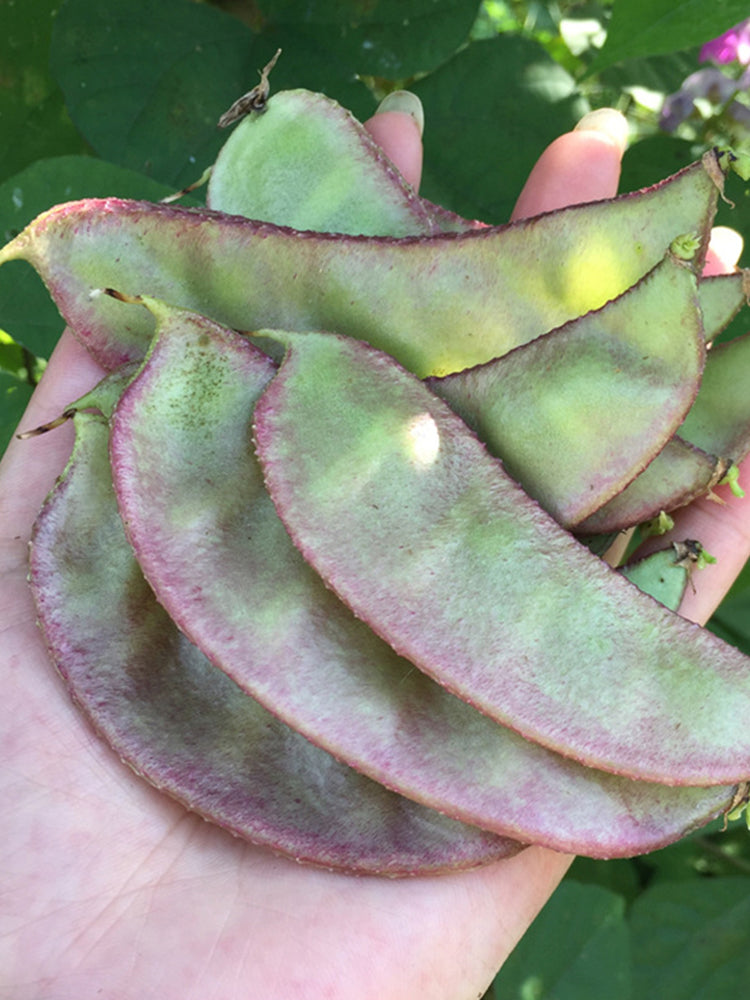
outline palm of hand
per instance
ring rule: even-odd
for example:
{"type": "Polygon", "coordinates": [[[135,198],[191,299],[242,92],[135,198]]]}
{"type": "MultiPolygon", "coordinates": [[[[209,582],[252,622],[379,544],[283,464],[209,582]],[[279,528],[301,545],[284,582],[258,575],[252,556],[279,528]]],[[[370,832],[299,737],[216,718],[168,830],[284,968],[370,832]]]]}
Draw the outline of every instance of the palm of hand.
{"type": "MultiPolygon", "coordinates": [[[[475,982],[479,993],[493,975],[497,955],[510,948],[519,932],[498,920],[495,910],[507,905],[509,892],[518,895],[521,926],[532,918],[568,861],[535,848],[509,863],[462,875],[405,881],[350,877],[305,868],[234,839],[154,791],[126,769],[81,718],[49,664],[26,583],[25,544],[17,539],[9,541],[3,575],[3,600],[9,623],[3,639],[8,663],[0,742],[4,769],[5,836],[4,945],[0,953],[0,997],[5,986],[15,1000],[93,996],[178,998],[412,996],[414,970],[426,996],[454,997],[475,982]],[[466,963],[465,943],[455,928],[471,926],[475,961],[466,963]],[[444,945],[455,940],[456,954],[444,945]],[[487,919],[473,926],[482,911],[487,919]]],[[[16,441],[3,462],[9,479],[29,467],[21,448],[36,447],[40,477],[31,492],[44,494],[51,464],[64,462],[69,429],[25,445],[16,441]]],[[[58,371],[88,382],[94,367],[67,336],[60,346],[58,371]]],[[[55,396],[70,400],[69,377],[62,377],[50,388],[48,405],[55,407],[55,396]]]]}

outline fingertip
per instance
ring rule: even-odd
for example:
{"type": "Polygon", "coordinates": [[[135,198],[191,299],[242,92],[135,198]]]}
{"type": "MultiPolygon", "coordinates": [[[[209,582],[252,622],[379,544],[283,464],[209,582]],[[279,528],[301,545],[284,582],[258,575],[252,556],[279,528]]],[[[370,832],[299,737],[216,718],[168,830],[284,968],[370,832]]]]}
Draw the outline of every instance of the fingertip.
{"type": "Polygon", "coordinates": [[[424,111],[422,103],[418,96],[407,90],[398,90],[390,93],[381,101],[376,112],[376,116],[391,112],[402,112],[410,116],[417,126],[421,138],[424,131],[424,111]]]}
{"type": "Polygon", "coordinates": [[[704,277],[731,273],[735,271],[744,247],[743,237],[737,232],[729,227],[717,226],[712,229],[705,265],[702,273],[704,277]]]}
{"type": "Polygon", "coordinates": [[[511,218],[517,220],[580,203],[602,200],[616,195],[620,177],[622,156],[627,142],[627,123],[621,114],[611,109],[600,109],[583,117],[574,130],[559,137],[546,148],[532,170],[513,211],[511,218]]]}
{"type": "Polygon", "coordinates": [[[621,158],[628,146],[629,128],[627,120],[619,111],[611,108],[601,108],[592,111],[583,116],[574,128],[574,132],[594,132],[606,138],[619,152],[621,158]]]}
{"type": "Polygon", "coordinates": [[[398,91],[387,96],[370,119],[363,124],[366,129],[410,185],[417,191],[421,180],[422,162],[422,136],[424,125],[424,115],[421,102],[415,95],[405,91],[398,91]]]}

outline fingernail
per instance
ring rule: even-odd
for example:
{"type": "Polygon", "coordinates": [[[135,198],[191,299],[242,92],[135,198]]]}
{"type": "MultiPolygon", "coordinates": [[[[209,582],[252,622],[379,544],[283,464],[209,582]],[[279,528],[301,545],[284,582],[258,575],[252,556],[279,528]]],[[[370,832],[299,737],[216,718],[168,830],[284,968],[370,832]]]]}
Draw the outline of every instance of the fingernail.
{"type": "Polygon", "coordinates": [[[608,136],[623,153],[628,145],[629,129],[626,118],[617,110],[610,108],[601,108],[590,112],[583,116],[575,127],[575,131],[593,131],[600,132],[608,136]]]}
{"type": "Polygon", "coordinates": [[[424,130],[424,113],[422,104],[419,98],[411,92],[403,90],[396,90],[387,95],[377,108],[376,114],[394,111],[408,114],[416,122],[421,137],[424,130]]]}

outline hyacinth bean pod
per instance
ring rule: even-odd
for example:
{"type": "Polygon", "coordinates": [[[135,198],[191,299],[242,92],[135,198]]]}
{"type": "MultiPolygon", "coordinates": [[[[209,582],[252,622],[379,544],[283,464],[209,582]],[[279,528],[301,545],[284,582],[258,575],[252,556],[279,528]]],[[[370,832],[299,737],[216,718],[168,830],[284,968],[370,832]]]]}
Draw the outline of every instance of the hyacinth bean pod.
{"type": "Polygon", "coordinates": [[[582,536],[604,534],[621,531],[656,517],[662,511],[672,511],[703,495],[724,478],[731,465],[730,460],[712,455],[675,436],[667,444],[650,465],[619,494],[576,526],[576,533],[582,536]]]}
{"type": "MultiPolygon", "coordinates": [[[[423,202],[394,168],[359,121],[334,101],[302,89],[275,94],[261,113],[253,113],[240,124],[224,146],[211,174],[207,201],[211,208],[304,229],[326,228],[330,231],[392,236],[429,233],[476,226],[423,202]],[[434,212],[443,212],[438,228],[434,212]]],[[[604,504],[654,458],[659,446],[649,446],[634,430],[635,401],[617,411],[615,393],[606,395],[609,433],[606,439],[597,433],[598,421],[577,419],[566,425],[558,404],[553,434],[529,433],[526,414],[535,411],[530,401],[535,395],[545,395],[548,407],[558,386],[578,405],[559,336],[560,355],[550,343],[555,362],[543,366],[543,375],[509,382],[512,365],[489,361],[483,368],[432,381],[431,385],[475,430],[520,482],[560,523],[571,527],[604,504]],[[494,409],[486,400],[497,378],[503,378],[503,391],[493,395],[494,409]],[[614,411],[624,419],[619,438],[613,433],[614,411]],[[512,392],[518,385],[522,399],[512,392]]],[[[742,273],[702,279],[698,290],[706,341],[711,342],[737,312],[746,299],[747,279],[742,273]]],[[[683,496],[696,497],[713,482],[700,455],[689,484],[668,496],[653,494],[659,509],[683,496]]],[[[659,434],[662,447],[668,433],[647,404],[638,413],[646,429],[659,434]]],[[[620,370],[631,372],[623,388],[630,395],[638,366],[625,363],[620,370]]],[[[624,317],[625,333],[640,334],[644,325],[624,317]]],[[[592,412],[597,410],[588,385],[583,388],[592,412]]],[[[647,402],[655,406],[650,383],[644,382],[647,402]]],[[[690,314],[682,325],[694,328],[698,319],[690,314]]],[[[656,322],[666,324],[666,317],[655,309],[656,322]]],[[[675,317],[674,335],[680,330],[680,319],[675,317]]]]}
{"type": "Polygon", "coordinates": [[[257,462],[246,446],[256,397],[250,373],[258,361],[249,341],[202,318],[152,302],[147,303],[159,318],[159,330],[144,368],[120,400],[113,419],[111,454],[120,508],[139,561],[160,601],[183,632],[244,689],[310,739],[382,783],[450,815],[522,840],[601,857],[629,855],[660,846],[724,810],[732,789],[671,788],[620,778],[582,766],[522,739],[454,697],[399,657],[325,587],[295,550],[265,491],[257,462]]]}
{"type": "Polygon", "coordinates": [[[38,270],[65,319],[105,369],[143,357],[153,332],[153,322],[135,306],[128,312],[109,299],[91,294],[105,287],[155,297],[202,314],[234,329],[336,330],[385,350],[419,376],[439,375],[487,361],[617,297],[657,264],[677,236],[693,232],[700,236],[696,265],[702,261],[717,200],[714,153],[650,189],[602,202],[576,206],[506,226],[420,238],[357,237],[295,231],[234,216],[116,199],[95,199],[58,206],[41,215],[0,252],[0,263],[23,258],[38,270]]]}
{"type": "Polygon", "coordinates": [[[747,302],[750,291],[750,271],[746,269],[730,273],[702,278],[699,284],[699,298],[705,329],[707,343],[711,343],[725,328],[747,302]]]}
{"type": "Polygon", "coordinates": [[[206,199],[209,208],[296,229],[363,235],[400,237],[476,229],[479,225],[422,200],[404,179],[358,120],[339,104],[319,94],[299,89],[279,92],[271,97],[262,113],[252,113],[239,124],[223,146],[211,172],[206,199]]]}
{"type": "Polygon", "coordinates": [[[527,737],[586,764],[637,778],[675,784],[723,784],[744,780],[750,746],[733,723],[745,702],[750,712],[750,664],[745,656],[642,596],[575,541],[525,495],[452,412],[389,357],[347,338],[286,335],[286,360],[255,409],[255,438],[268,490],[295,544],[333,590],[397,651],[461,697],[527,737]]]}
{"type": "Polygon", "coordinates": [[[577,532],[595,534],[624,529],[655,517],[662,510],[671,511],[688,503],[707,492],[723,479],[732,465],[740,462],[750,451],[750,399],[744,386],[750,353],[750,333],[725,343],[714,345],[708,352],[700,389],[692,406],[675,435],[644,471],[620,493],[576,526],[577,532]]]}
{"type": "Polygon", "coordinates": [[[618,493],[657,456],[680,424],[697,394],[704,362],[704,336],[693,271],[671,255],[625,293],[601,308],[483,365],[428,382],[430,388],[473,428],[492,454],[501,458],[507,471],[563,526],[572,528],[618,493]],[[607,413],[607,435],[601,433],[601,413],[607,413]]]}
{"type": "Polygon", "coordinates": [[[747,391],[746,371],[750,358],[750,333],[724,343],[714,345],[709,352],[699,392],[694,403],[678,431],[679,437],[710,453],[727,457],[738,463],[750,450],[750,395],[747,391]]]}
{"type": "Polygon", "coordinates": [[[356,872],[402,875],[471,867],[518,852],[520,845],[455,822],[400,797],[337,762],[277,720],[243,692],[183,637],[160,606],[143,578],[123,532],[109,475],[107,422],[98,414],[78,413],[75,449],[64,475],[37,519],[31,552],[31,581],[45,638],[53,660],[79,706],[122,759],[152,784],[231,832],[303,861],[356,872]]]}

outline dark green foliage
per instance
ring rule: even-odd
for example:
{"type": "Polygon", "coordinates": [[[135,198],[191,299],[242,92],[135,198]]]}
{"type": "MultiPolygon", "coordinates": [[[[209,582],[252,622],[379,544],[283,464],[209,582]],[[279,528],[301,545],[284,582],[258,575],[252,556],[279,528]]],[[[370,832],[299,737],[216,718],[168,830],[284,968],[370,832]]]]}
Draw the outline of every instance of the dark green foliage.
{"type": "Polygon", "coordinates": [[[581,884],[571,880],[562,884],[507,962],[490,995],[495,1000],[577,1000],[605,997],[609,1000],[630,1000],[632,976],[629,931],[625,919],[625,904],[621,896],[601,886],[581,884]]]}
{"type": "Polygon", "coordinates": [[[450,61],[412,87],[426,108],[424,195],[468,217],[499,224],[507,220],[522,185],[539,152],[561,132],[570,129],[588,108],[572,77],[546,53],[539,43],[519,35],[508,34],[481,41],[457,53],[450,61]]]}
{"type": "Polygon", "coordinates": [[[41,157],[86,151],[86,143],[71,121],[61,92],[48,67],[51,33],[58,0],[35,0],[31,3],[11,0],[1,0],[0,5],[0,123],[3,139],[0,149],[0,180],[15,173],[28,164],[41,157]]]}
{"type": "Polygon", "coordinates": [[[323,47],[331,61],[343,75],[347,73],[374,76],[390,80],[399,80],[432,71],[453,55],[458,45],[467,40],[477,14],[477,0],[354,0],[345,4],[338,0],[320,0],[312,4],[304,0],[266,0],[259,5],[267,19],[264,33],[278,32],[282,36],[293,32],[299,40],[317,48],[323,47]]]}
{"type": "Polygon", "coordinates": [[[74,0],[62,5],[54,27],[50,66],[64,93],[71,117],[100,156],[167,183],[182,186],[194,180],[217,153],[223,137],[216,130],[217,111],[228,105],[254,75],[254,64],[265,61],[260,44],[256,47],[250,31],[231,18],[205,5],[173,0],[153,4],[147,0],[118,0],[105,4],[74,0]]]}
{"type": "Polygon", "coordinates": [[[724,32],[749,15],[746,0],[717,0],[707,3],[702,0],[616,0],[606,44],[593,66],[597,70],[628,59],[670,53],[703,43],[724,32]]]}

